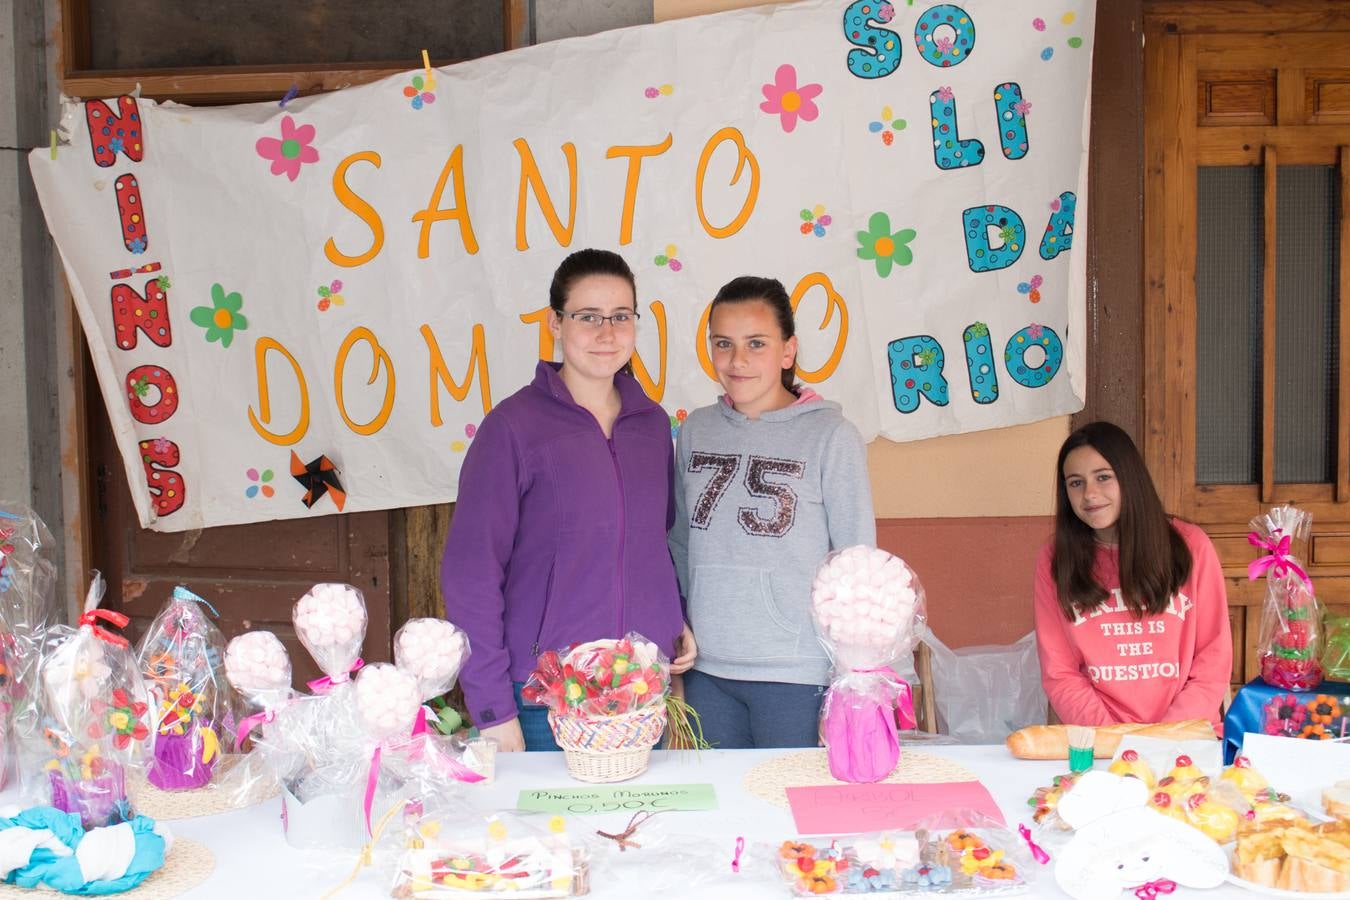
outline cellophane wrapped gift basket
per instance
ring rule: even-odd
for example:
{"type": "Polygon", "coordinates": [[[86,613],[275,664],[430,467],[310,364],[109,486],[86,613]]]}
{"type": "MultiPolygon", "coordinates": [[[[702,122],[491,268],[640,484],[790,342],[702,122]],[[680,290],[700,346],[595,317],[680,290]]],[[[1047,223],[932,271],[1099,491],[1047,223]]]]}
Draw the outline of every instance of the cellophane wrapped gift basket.
{"type": "Polygon", "coordinates": [[[622,638],[590,641],[565,650],[545,652],[521,693],[527,701],[547,706],[554,738],[564,751],[569,773],[580,781],[600,783],[627,780],[647,770],[650,752],[661,738],[668,721],[668,704],[674,708],[682,733],[689,733],[688,707],[670,695],[670,662],[655,644],[632,631],[622,638]]]}
{"type": "Polygon", "coordinates": [[[222,634],[209,617],[207,602],[183,586],[176,587],[167,603],[149,625],[137,649],[137,659],[151,696],[154,749],[147,775],[149,783],[164,791],[197,790],[208,785],[233,737],[236,725],[232,694],[224,680],[223,663],[225,644],[222,634]]]}
{"type": "Polygon", "coordinates": [[[125,627],[129,619],[120,613],[96,608],[104,590],[100,575],[92,587],[77,628],[41,658],[38,669],[43,730],[48,746],[48,758],[41,768],[46,777],[50,806],[79,815],[85,828],[120,823],[134,817],[127,796],[128,770],[143,766],[151,741],[149,696],[135,658],[126,639],[112,629],[125,627]]]}
{"type": "Polygon", "coordinates": [[[1295,553],[1295,544],[1307,541],[1311,527],[1311,513],[1291,505],[1276,507],[1250,521],[1249,543],[1266,553],[1249,563],[1249,578],[1253,580],[1266,575],[1267,591],[1259,632],[1257,653],[1262,680],[1273,686],[1295,691],[1313,689],[1324,679],[1320,658],[1322,646],[1322,609],[1314,593],[1312,582],[1295,553]]]}
{"type": "Polygon", "coordinates": [[[39,516],[23,505],[0,501],[0,676],[0,775],[0,788],[4,788],[11,768],[17,764],[20,774],[29,773],[45,759],[46,743],[42,730],[40,695],[37,685],[37,666],[45,647],[72,631],[58,621],[55,591],[57,572],[50,558],[54,543],[51,535],[39,516]]]}
{"type": "Polygon", "coordinates": [[[878,548],[857,546],[830,553],[819,568],[812,587],[812,611],[820,639],[832,661],[831,681],[821,708],[821,731],[832,776],[846,782],[873,782],[883,779],[894,770],[900,758],[899,728],[915,728],[911,687],[891,667],[892,662],[911,654],[926,615],[923,589],[913,571],[900,559],[878,548]]]}

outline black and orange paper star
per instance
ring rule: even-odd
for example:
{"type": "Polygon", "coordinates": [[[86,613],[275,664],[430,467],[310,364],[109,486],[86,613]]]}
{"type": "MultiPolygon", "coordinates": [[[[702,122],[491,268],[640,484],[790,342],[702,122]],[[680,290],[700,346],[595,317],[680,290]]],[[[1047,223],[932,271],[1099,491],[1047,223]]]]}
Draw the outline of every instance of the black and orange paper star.
{"type": "Polygon", "coordinates": [[[330,495],[338,510],[343,511],[347,495],[338,479],[336,467],[325,454],[306,464],[292,450],[291,465],[291,475],[307,490],[301,500],[310,509],[326,494],[330,495]]]}

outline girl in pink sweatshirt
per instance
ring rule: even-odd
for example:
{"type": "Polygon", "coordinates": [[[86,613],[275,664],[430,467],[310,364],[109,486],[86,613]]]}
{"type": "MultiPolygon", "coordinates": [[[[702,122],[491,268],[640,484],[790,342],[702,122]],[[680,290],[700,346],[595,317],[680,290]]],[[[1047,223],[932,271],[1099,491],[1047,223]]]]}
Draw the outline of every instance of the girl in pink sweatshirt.
{"type": "Polygon", "coordinates": [[[1164,722],[1206,717],[1217,724],[1231,672],[1232,648],[1223,575],[1213,546],[1201,528],[1167,515],[1137,448],[1124,431],[1108,422],[1094,422],[1069,435],[1057,459],[1055,533],[1038,557],[1035,584],[1035,622],[1043,686],[1056,713],[1066,724],[1099,725],[1123,722],[1164,722]]]}

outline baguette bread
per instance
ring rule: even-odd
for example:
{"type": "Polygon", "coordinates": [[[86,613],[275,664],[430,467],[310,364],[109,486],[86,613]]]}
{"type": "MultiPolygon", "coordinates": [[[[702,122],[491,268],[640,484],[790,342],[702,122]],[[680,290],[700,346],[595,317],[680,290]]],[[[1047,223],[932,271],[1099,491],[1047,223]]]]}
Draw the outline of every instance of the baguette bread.
{"type": "MultiPolygon", "coordinates": [[[[1127,734],[1131,734],[1175,741],[1215,739],[1214,728],[1208,720],[1195,719],[1170,723],[1123,723],[1097,727],[1095,731],[1094,757],[1107,758],[1113,756],[1122,738],[1127,734]]],[[[1021,729],[1009,735],[1005,744],[1015,757],[1025,759],[1068,759],[1068,725],[1038,725],[1021,729]]]]}

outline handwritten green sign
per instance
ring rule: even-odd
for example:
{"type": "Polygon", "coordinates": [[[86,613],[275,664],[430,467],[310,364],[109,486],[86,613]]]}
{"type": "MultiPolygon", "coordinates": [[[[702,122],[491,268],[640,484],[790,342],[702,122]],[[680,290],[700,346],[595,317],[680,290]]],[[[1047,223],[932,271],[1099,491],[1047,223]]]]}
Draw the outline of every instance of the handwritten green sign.
{"type": "Polygon", "coordinates": [[[517,804],[518,809],[571,815],[608,814],[628,811],[709,810],[719,808],[712,784],[684,784],[680,785],[622,785],[579,788],[559,788],[527,789],[520,792],[517,804]]]}

